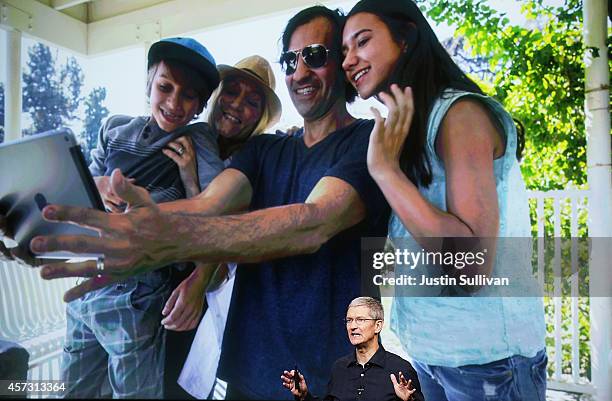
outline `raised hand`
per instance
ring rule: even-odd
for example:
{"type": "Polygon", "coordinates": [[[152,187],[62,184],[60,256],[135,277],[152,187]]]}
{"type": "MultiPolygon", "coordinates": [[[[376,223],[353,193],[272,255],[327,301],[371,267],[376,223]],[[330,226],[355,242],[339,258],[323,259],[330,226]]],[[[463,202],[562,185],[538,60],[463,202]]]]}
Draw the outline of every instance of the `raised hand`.
{"type": "Polygon", "coordinates": [[[307,385],[303,375],[298,372],[299,380],[299,389],[296,388],[294,379],[295,369],[290,371],[284,371],[281,377],[282,385],[286,388],[290,390],[293,396],[298,398],[303,401],[308,393],[307,385]]]}
{"type": "Polygon", "coordinates": [[[394,374],[389,374],[394,387],[395,392],[398,397],[404,401],[408,401],[408,400],[412,399],[412,395],[416,392],[417,389],[411,388],[411,380],[406,380],[402,372],[399,372],[399,383],[394,374]]]}
{"type": "Polygon", "coordinates": [[[376,108],[371,108],[375,118],[375,124],[370,137],[367,158],[368,170],[373,177],[377,174],[382,173],[389,169],[399,168],[399,162],[401,153],[410,128],[414,111],[412,92],[410,86],[401,91],[398,85],[392,84],[390,89],[390,93],[381,92],[378,96],[388,109],[388,115],[385,120],[376,108]]]}
{"type": "Polygon", "coordinates": [[[171,159],[178,165],[181,178],[187,192],[187,197],[192,197],[196,195],[200,192],[197,170],[197,159],[191,137],[182,136],[167,144],[167,148],[162,150],[165,155],[171,159]]]}

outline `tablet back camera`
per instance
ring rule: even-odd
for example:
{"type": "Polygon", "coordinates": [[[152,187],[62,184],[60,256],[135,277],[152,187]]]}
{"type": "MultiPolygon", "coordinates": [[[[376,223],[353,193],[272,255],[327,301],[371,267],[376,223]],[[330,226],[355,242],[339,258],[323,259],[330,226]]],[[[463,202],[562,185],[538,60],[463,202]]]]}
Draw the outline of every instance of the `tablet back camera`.
{"type": "Polygon", "coordinates": [[[43,208],[48,204],[47,200],[43,194],[39,193],[37,193],[34,198],[34,200],[40,211],[42,212],[43,208]]]}

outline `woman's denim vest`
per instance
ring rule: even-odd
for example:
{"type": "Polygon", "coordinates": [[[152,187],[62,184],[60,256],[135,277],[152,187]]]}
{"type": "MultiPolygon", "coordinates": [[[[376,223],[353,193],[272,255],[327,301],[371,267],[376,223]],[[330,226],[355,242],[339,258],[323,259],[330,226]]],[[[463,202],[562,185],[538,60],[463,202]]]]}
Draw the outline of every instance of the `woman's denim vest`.
{"type": "MultiPolygon", "coordinates": [[[[545,346],[545,328],[543,303],[541,297],[523,295],[539,293],[531,272],[531,252],[526,245],[531,237],[528,201],[525,187],[516,157],[517,136],[515,124],[510,116],[498,102],[489,97],[461,91],[448,90],[434,103],[428,122],[426,149],[431,165],[433,179],[428,188],[419,188],[421,194],[432,204],[446,212],[446,177],[443,163],[435,152],[435,142],[442,120],[454,102],[466,97],[482,102],[497,120],[505,136],[506,146],[504,155],[494,161],[494,170],[500,215],[498,249],[495,259],[494,275],[501,277],[509,276],[513,284],[502,296],[494,296],[494,290],[489,287],[483,287],[476,297],[445,297],[430,293],[428,288],[423,288],[421,293],[396,291],[391,314],[391,327],[400,340],[408,355],[415,360],[427,364],[453,367],[471,364],[482,364],[502,359],[514,355],[532,357],[545,346]]],[[[392,213],[389,224],[389,239],[394,246],[403,248],[411,245],[421,249],[412,238],[396,214],[392,213]]],[[[436,273],[437,266],[420,266],[419,274],[431,267],[432,274],[436,273]]]]}

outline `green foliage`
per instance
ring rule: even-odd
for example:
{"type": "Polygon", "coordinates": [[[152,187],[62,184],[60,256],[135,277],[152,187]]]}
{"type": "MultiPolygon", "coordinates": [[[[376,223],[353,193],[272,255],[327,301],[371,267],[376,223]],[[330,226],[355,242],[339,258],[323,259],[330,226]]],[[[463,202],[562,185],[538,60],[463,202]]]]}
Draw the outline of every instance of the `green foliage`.
{"type": "Polygon", "coordinates": [[[53,57],[49,47],[41,43],[37,43],[28,50],[27,70],[23,75],[23,110],[29,113],[32,120],[32,127],[24,132],[29,135],[66,126],[69,121],[73,120],[81,101],[80,93],[84,77],[81,67],[73,57],[69,58],[65,65],[61,66],[59,73],[56,68],[57,59],[53,57]]]}
{"type": "Polygon", "coordinates": [[[562,7],[547,6],[540,0],[522,0],[522,13],[527,19],[525,26],[512,23],[504,14],[489,7],[484,0],[443,1],[423,0],[417,2],[426,15],[436,22],[443,22],[456,27],[456,36],[464,38],[472,56],[487,59],[492,76],[490,93],[501,101],[511,114],[526,126],[526,147],[522,165],[523,175],[529,188],[543,190],[583,187],[586,182],[586,144],[584,124],[584,68],[583,55],[585,51],[582,39],[582,2],[578,0],[566,0],[562,7]]]}
{"type": "Polygon", "coordinates": [[[81,134],[82,144],[87,162],[90,163],[90,150],[96,147],[98,135],[98,131],[102,124],[103,119],[108,116],[109,112],[107,108],[102,104],[106,97],[106,89],[98,86],[91,91],[85,100],[85,116],[83,130],[81,134]]]}

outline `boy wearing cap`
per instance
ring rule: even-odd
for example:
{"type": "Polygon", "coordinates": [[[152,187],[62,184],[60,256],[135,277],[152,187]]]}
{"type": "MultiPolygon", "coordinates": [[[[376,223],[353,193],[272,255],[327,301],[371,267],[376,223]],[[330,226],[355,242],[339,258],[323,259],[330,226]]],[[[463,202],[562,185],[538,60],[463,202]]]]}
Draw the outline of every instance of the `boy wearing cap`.
{"type": "MultiPolygon", "coordinates": [[[[151,116],[145,117],[111,116],[101,128],[96,149],[92,151],[92,162],[89,166],[106,208],[111,212],[121,212],[124,206],[110,188],[110,174],[117,167],[138,185],[146,188],[157,203],[195,196],[225,167],[218,156],[217,140],[204,123],[189,124],[202,110],[219,81],[215,60],[203,45],[190,38],[171,38],[159,41],[152,46],[148,54],[147,94],[151,108],[151,116]]],[[[91,293],[67,305],[67,333],[62,362],[62,379],[67,385],[65,397],[92,398],[102,396],[103,382],[109,382],[113,398],[163,398],[163,386],[160,380],[163,376],[165,332],[159,321],[161,310],[171,289],[170,278],[172,271],[180,267],[167,266],[158,271],[142,274],[91,293]]]]}

